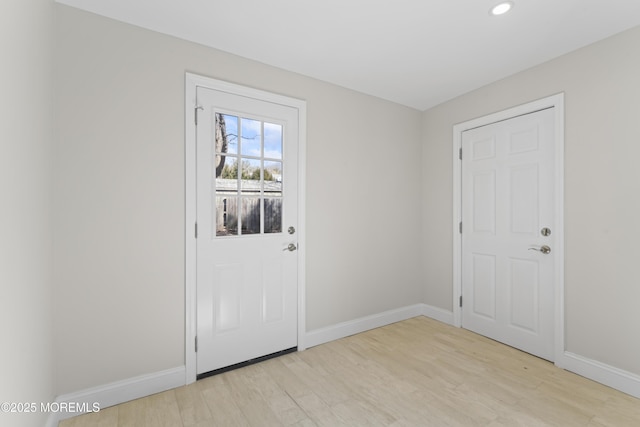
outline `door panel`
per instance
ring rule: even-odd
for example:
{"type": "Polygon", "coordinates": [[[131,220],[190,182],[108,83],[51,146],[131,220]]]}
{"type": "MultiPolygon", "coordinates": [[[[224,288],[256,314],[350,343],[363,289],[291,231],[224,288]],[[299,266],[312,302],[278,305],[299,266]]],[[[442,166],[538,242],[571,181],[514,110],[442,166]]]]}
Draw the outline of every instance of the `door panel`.
{"type": "Polygon", "coordinates": [[[537,164],[531,164],[529,165],[523,165],[509,169],[510,179],[510,196],[511,200],[510,205],[511,211],[509,216],[511,224],[511,233],[514,234],[518,233],[523,234],[535,235],[538,223],[539,207],[539,202],[538,198],[539,192],[538,187],[539,177],[537,164]]]}
{"type": "Polygon", "coordinates": [[[243,289],[243,275],[244,265],[237,263],[223,265],[218,264],[214,266],[214,282],[208,285],[217,293],[211,300],[215,305],[211,307],[211,312],[216,314],[214,324],[216,328],[216,333],[221,333],[230,331],[241,328],[241,309],[243,289]]]}
{"type": "Polygon", "coordinates": [[[538,300],[539,288],[539,266],[537,262],[529,260],[512,259],[510,261],[509,271],[510,315],[510,325],[520,328],[533,333],[539,331],[538,322],[539,304],[538,300]]]}
{"type": "Polygon", "coordinates": [[[297,175],[298,171],[297,158],[298,109],[230,93],[199,87],[196,92],[199,109],[197,131],[197,215],[198,227],[197,250],[197,375],[295,347],[297,343],[297,265],[296,236],[285,232],[289,227],[298,228],[297,175]],[[290,244],[294,245],[292,250],[287,249],[290,244]]]}
{"type": "Polygon", "coordinates": [[[491,255],[476,254],[473,254],[473,293],[473,314],[481,316],[494,320],[496,316],[496,264],[495,256],[491,255]]]}
{"type": "Polygon", "coordinates": [[[538,251],[544,245],[554,248],[555,235],[545,236],[540,232],[543,227],[555,229],[554,210],[554,113],[552,108],[466,131],[462,135],[463,158],[462,163],[462,221],[464,226],[462,236],[462,325],[466,328],[547,359],[553,359],[554,327],[554,256],[538,251]]]}
{"type": "Polygon", "coordinates": [[[495,231],[496,214],[495,207],[495,171],[482,171],[473,174],[473,198],[472,202],[473,206],[473,231],[476,233],[484,233],[494,235],[495,231]]]}
{"type": "Polygon", "coordinates": [[[268,323],[282,321],[285,315],[284,309],[286,296],[285,293],[282,267],[283,267],[282,255],[267,258],[263,262],[263,280],[261,309],[261,322],[268,323]]]}

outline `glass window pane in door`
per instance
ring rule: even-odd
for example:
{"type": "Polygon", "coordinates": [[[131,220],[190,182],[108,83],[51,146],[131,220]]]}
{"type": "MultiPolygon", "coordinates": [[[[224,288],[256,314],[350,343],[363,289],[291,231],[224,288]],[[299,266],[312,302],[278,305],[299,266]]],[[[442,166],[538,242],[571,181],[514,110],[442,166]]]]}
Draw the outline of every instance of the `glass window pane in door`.
{"type": "Polygon", "coordinates": [[[278,233],[282,232],[282,198],[264,198],[264,233],[278,233]]]}
{"type": "Polygon", "coordinates": [[[221,156],[221,161],[222,169],[220,175],[216,174],[215,187],[217,194],[237,194],[238,188],[238,182],[237,178],[238,174],[238,160],[236,157],[226,156],[221,156]]]}
{"type": "Polygon", "coordinates": [[[215,200],[216,230],[216,236],[223,236],[238,235],[238,197],[216,196],[215,200]]]}
{"type": "Polygon", "coordinates": [[[241,155],[260,157],[262,154],[262,122],[258,120],[243,118],[241,120],[241,155]]]}
{"type": "Polygon", "coordinates": [[[274,161],[264,161],[264,192],[265,196],[282,196],[282,162],[274,161]]]}
{"type": "Polygon", "coordinates": [[[261,161],[256,159],[249,159],[243,158],[241,163],[241,174],[242,178],[241,183],[241,190],[244,195],[251,194],[259,195],[261,191],[261,161]]]}
{"type": "Polygon", "coordinates": [[[216,138],[214,150],[216,171],[215,182],[215,196],[216,236],[232,236],[274,233],[281,233],[283,228],[282,221],[283,197],[283,125],[222,113],[216,113],[216,138]]]}
{"type": "Polygon", "coordinates": [[[216,113],[216,154],[226,153],[229,154],[238,154],[238,117],[220,113],[216,113]]]}
{"type": "Polygon", "coordinates": [[[264,157],[274,159],[282,159],[282,127],[281,125],[264,122],[264,157]]]}
{"type": "Polygon", "coordinates": [[[261,205],[259,197],[243,197],[241,202],[242,206],[241,231],[241,235],[252,234],[260,234],[261,212],[261,205]]]}

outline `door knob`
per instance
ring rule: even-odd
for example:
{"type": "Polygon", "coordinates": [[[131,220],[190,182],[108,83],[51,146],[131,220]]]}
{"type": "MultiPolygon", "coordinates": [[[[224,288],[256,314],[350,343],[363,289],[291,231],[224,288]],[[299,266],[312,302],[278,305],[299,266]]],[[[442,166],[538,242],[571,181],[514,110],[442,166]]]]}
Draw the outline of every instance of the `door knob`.
{"type": "Polygon", "coordinates": [[[544,245],[539,248],[535,247],[528,248],[530,249],[528,250],[536,250],[541,252],[544,254],[548,254],[551,252],[551,248],[549,246],[545,245],[544,245]]]}
{"type": "Polygon", "coordinates": [[[290,243],[287,247],[282,250],[285,251],[294,251],[298,248],[297,247],[294,243],[290,243]]]}

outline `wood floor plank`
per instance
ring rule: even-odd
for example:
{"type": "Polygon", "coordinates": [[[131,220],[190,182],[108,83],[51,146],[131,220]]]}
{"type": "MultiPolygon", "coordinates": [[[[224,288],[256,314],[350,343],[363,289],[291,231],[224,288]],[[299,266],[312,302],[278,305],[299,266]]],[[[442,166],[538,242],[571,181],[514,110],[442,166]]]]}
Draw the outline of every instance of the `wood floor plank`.
{"type": "Polygon", "coordinates": [[[417,317],[311,348],[303,352],[290,354],[205,379],[190,385],[60,422],[60,427],[147,427],[288,426],[292,427],[343,426],[390,426],[395,427],[434,426],[547,427],[551,426],[628,427],[640,426],[640,400],[558,368],[548,362],[460,328],[455,328],[425,317],[417,317]]]}
{"type": "Polygon", "coordinates": [[[349,427],[350,425],[343,419],[332,411],[330,406],[325,403],[321,398],[314,393],[308,393],[296,399],[297,403],[308,416],[311,421],[318,426],[334,427],[349,427]]]}
{"type": "Polygon", "coordinates": [[[198,387],[187,387],[185,386],[175,389],[175,393],[176,399],[184,426],[185,427],[190,427],[204,421],[210,420],[212,417],[211,413],[201,391],[198,387]]]}
{"type": "Polygon", "coordinates": [[[209,408],[212,417],[210,421],[207,425],[220,426],[247,427],[251,425],[240,408],[237,401],[232,394],[231,388],[227,381],[227,376],[220,375],[202,380],[205,384],[202,387],[202,395],[209,408]]]}
{"type": "Polygon", "coordinates": [[[244,377],[254,389],[258,391],[266,403],[279,420],[281,425],[287,426],[296,424],[304,420],[307,416],[291,397],[267,372],[269,366],[265,365],[259,364],[246,371],[244,377]]]}
{"type": "Polygon", "coordinates": [[[118,417],[118,427],[183,427],[183,425],[175,395],[174,390],[152,395],[145,398],[132,401],[119,406],[118,417]]]}
{"type": "Polygon", "coordinates": [[[640,426],[640,401],[630,396],[617,393],[615,395],[608,397],[605,403],[600,408],[592,420],[592,423],[602,426],[614,427],[623,426],[640,426]]]}
{"type": "Polygon", "coordinates": [[[86,426],[97,427],[118,427],[118,417],[119,407],[114,405],[114,407],[106,408],[99,411],[82,415],[59,422],[59,427],[82,427],[86,426]]]}
{"type": "Polygon", "coordinates": [[[269,404],[264,398],[260,389],[260,384],[255,381],[254,376],[257,365],[244,367],[240,370],[232,371],[225,374],[231,390],[231,396],[238,406],[251,426],[259,427],[262,426],[278,426],[283,424],[278,417],[273,411],[269,404]]]}

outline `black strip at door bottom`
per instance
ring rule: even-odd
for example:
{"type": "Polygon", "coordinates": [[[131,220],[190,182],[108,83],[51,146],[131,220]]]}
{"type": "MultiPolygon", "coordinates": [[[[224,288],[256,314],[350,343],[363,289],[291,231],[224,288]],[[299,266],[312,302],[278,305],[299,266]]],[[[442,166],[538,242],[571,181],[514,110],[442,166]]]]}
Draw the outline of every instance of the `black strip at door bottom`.
{"type": "Polygon", "coordinates": [[[263,356],[228,366],[203,373],[197,375],[196,379],[199,380],[233,370],[254,364],[297,351],[297,347],[294,347],[287,349],[263,356]]]}

